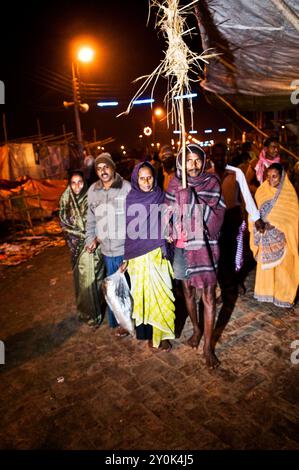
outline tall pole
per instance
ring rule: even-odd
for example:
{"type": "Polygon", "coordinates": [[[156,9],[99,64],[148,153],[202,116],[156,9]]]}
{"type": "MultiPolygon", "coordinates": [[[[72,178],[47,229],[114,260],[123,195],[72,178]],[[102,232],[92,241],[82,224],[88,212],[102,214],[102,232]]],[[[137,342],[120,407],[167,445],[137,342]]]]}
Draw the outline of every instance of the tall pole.
{"type": "Polygon", "coordinates": [[[6,145],[8,142],[7,132],[6,121],[6,115],[7,114],[3,113],[3,124],[4,140],[6,145]]]}
{"type": "Polygon", "coordinates": [[[152,116],[152,139],[153,143],[155,143],[156,137],[156,117],[153,111],[152,116]]]}
{"type": "Polygon", "coordinates": [[[81,126],[79,112],[80,103],[80,99],[78,87],[77,65],[77,62],[72,61],[72,76],[73,90],[74,110],[75,120],[77,139],[79,146],[80,157],[83,158],[83,143],[81,126]]]}

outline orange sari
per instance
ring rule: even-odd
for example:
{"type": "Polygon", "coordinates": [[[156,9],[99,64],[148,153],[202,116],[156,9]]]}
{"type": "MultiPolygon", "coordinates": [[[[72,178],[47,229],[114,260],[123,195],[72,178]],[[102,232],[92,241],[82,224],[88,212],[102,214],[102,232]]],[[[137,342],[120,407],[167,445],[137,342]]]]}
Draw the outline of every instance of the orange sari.
{"type": "Polygon", "coordinates": [[[266,181],[258,188],[255,197],[258,208],[264,221],[270,223],[276,230],[276,234],[282,234],[278,241],[277,235],[273,237],[273,250],[276,249],[275,256],[275,262],[272,263],[267,260],[267,256],[271,256],[270,232],[266,233],[263,241],[263,235],[258,236],[252,223],[249,224],[250,234],[250,246],[257,263],[254,297],[260,301],[273,303],[277,306],[287,308],[292,306],[296,296],[299,280],[298,234],[299,215],[298,200],[295,189],[288,179],[287,175],[283,172],[281,182],[278,188],[274,188],[266,181]],[[282,253],[279,257],[279,249],[282,253]]]}

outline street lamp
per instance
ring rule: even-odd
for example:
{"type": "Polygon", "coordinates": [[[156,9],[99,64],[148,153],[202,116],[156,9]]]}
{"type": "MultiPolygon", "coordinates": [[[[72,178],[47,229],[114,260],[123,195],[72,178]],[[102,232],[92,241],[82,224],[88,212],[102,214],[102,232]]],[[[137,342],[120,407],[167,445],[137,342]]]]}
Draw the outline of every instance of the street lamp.
{"type": "Polygon", "coordinates": [[[153,138],[153,142],[155,142],[156,136],[156,123],[157,119],[161,118],[163,116],[164,112],[162,108],[156,108],[153,110],[152,117],[152,122],[153,138]]]}
{"type": "Polygon", "coordinates": [[[89,107],[87,103],[81,103],[78,68],[79,62],[90,62],[93,58],[94,52],[91,48],[87,47],[81,47],[78,52],[76,59],[72,61],[72,80],[73,98],[73,102],[68,102],[64,101],[64,105],[67,109],[67,107],[74,106],[74,111],[76,130],[77,139],[79,146],[79,150],[81,158],[83,155],[83,142],[81,125],[79,111],[83,112],[83,113],[88,111],[89,107]]]}

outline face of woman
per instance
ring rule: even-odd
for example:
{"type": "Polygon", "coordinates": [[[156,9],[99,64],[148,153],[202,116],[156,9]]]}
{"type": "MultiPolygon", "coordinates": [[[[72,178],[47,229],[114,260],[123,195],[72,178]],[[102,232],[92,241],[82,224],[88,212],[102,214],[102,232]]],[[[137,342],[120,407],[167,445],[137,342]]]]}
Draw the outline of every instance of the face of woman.
{"type": "Polygon", "coordinates": [[[138,184],[141,191],[145,192],[149,192],[153,189],[154,183],[154,178],[152,172],[150,168],[144,167],[139,170],[138,175],[138,184]]]}
{"type": "Polygon", "coordinates": [[[279,185],[281,177],[279,171],[276,169],[271,169],[267,171],[267,179],[271,187],[276,187],[279,185]]]}
{"type": "Polygon", "coordinates": [[[71,188],[75,195],[79,195],[82,190],[84,186],[83,178],[79,175],[73,175],[70,183],[71,188]]]}

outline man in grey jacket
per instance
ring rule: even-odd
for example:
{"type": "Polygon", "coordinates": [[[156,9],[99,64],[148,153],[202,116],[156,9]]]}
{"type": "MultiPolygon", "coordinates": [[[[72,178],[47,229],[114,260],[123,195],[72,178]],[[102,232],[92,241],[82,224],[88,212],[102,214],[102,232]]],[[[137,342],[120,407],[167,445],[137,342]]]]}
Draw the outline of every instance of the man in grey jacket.
{"type": "MultiPolygon", "coordinates": [[[[126,204],[126,197],[131,188],[130,183],[123,179],[115,170],[115,164],[110,154],[105,152],[97,156],[95,160],[95,167],[99,180],[94,183],[88,190],[88,209],[86,233],[86,249],[90,254],[95,250],[98,244],[100,245],[108,275],[114,274],[123,262],[125,236],[126,204]]],[[[124,336],[128,333],[123,328],[119,326],[112,311],[108,308],[108,320],[110,328],[116,328],[116,336],[124,336]]]]}

